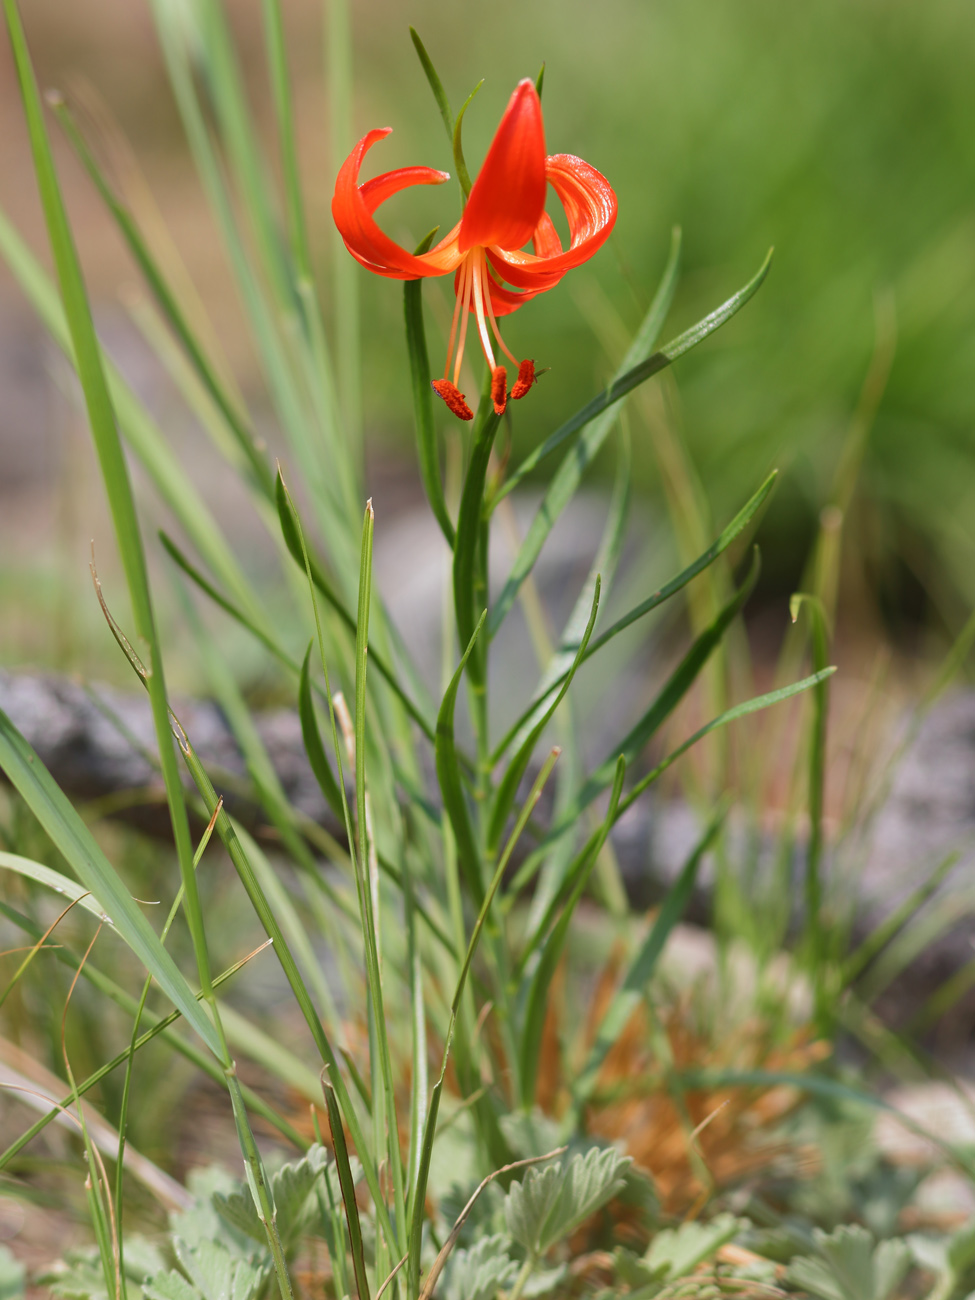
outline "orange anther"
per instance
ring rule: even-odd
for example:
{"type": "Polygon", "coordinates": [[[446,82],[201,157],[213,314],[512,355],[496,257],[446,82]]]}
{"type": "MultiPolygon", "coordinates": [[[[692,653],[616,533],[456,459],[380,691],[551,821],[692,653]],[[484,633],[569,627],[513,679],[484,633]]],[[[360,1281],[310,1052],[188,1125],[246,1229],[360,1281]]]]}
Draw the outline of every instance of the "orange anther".
{"type": "Polygon", "coordinates": [[[462,420],[469,421],[473,419],[473,413],[466,402],[465,397],[454,384],[445,379],[433,380],[431,386],[446,404],[450,411],[462,420]]]}
{"type": "Polygon", "coordinates": [[[526,359],[520,363],[518,378],[511,391],[512,400],[517,400],[525,396],[536,381],[537,383],[534,366],[534,360],[526,359]]]}
{"type": "Polygon", "coordinates": [[[507,376],[505,366],[496,366],[492,372],[491,395],[494,406],[495,413],[499,416],[503,414],[507,404],[507,376]]]}

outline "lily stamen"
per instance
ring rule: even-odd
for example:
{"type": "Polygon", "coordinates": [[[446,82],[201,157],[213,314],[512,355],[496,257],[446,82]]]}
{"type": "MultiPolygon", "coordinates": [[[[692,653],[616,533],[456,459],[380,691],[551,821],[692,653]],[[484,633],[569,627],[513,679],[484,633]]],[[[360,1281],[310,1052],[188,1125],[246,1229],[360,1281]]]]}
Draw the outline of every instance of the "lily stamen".
{"type": "Polygon", "coordinates": [[[468,198],[461,221],[429,252],[411,255],[382,231],[372,216],[381,203],[411,184],[442,184],[449,174],[424,167],[400,168],[360,184],[357,178],[366,152],[389,133],[389,129],[373,130],[361,139],[339,171],[332,204],[333,217],[349,252],[366,268],[378,274],[404,280],[454,273],[456,298],[443,378],[433,382],[434,389],[458,417],[469,421],[474,416],[458,388],[470,312],[475,315],[481,345],[491,370],[491,393],[497,415],[505,410],[507,371],[496,363],[492,333],[501,352],[519,369],[509,397],[514,401],[524,396],[536,381],[533,360],[518,362],[501,337],[497,317],[512,313],[534,296],[555,286],[565,271],[589,259],[606,240],[616,220],[616,196],[605,178],[587,163],[571,155],[546,156],[541,107],[534,83],[526,78],[515,89],[468,198]],[[570,247],[564,251],[554,225],[544,209],[549,184],[564,206],[570,230],[570,247]]]}

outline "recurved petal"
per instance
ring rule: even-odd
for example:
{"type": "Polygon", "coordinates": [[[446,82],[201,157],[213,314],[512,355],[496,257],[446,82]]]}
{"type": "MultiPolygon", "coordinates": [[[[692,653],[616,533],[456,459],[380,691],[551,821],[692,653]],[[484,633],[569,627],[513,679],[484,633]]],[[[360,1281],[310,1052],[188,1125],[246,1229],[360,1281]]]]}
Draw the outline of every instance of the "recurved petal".
{"type": "Polygon", "coordinates": [[[475,246],[499,246],[506,249],[518,249],[531,238],[544,208],[546,190],[544,129],[540,101],[533,82],[527,78],[519,83],[512,95],[465,206],[459,237],[459,251],[464,252],[475,246]]]}
{"type": "Polygon", "coordinates": [[[564,206],[570,230],[570,246],[568,250],[538,255],[496,246],[488,253],[493,264],[509,283],[525,289],[534,286],[540,277],[557,276],[589,259],[603,244],[613,229],[617,213],[617,201],[613,189],[601,174],[582,159],[569,155],[557,155],[546,158],[546,175],[564,206]]]}
{"type": "Polygon", "coordinates": [[[453,269],[461,258],[456,247],[456,228],[430,252],[417,257],[405,250],[381,230],[372,215],[379,205],[394,194],[409,186],[419,184],[439,184],[448,179],[449,174],[422,167],[404,168],[385,173],[359,186],[358,177],[364,156],[373,145],[390,134],[390,127],[372,130],[359,141],[339,171],[332,202],[333,219],[350,253],[363,265],[374,272],[393,278],[408,279],[441,274],[453,269]]]}

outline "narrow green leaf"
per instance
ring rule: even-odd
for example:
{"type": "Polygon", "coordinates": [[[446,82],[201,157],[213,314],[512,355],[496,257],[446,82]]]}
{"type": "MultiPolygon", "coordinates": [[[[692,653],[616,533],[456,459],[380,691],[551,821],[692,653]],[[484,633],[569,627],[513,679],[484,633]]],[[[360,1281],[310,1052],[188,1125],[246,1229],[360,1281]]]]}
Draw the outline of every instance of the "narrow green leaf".
{"type": "Polygon", "coordinates": [[[585,1067],[573,1085],[573,1108],[576,1115],[589,1099],[606,1056],[625,1028],[635,1008],[643,998],[670,933],[683,915],[692,894],[701,862],[718,834],[727,810],[723,806],[713,818],[667,895],[652,926],[599,1024],[585,1067]]]}
{"type": "Polygon", "coordinates": [[[361,1228],[354,1184],[341,1116],[327,1066],[322,1075],[323,1086],[336,1165],[338,1173],[351,1245],[354,1269],[359,1300],[370,1300],[370,1291],[365,1261],[361,1228]]]}
{"type": "Polygon", "coordinates": [[[601,579],[597,574],[588,621],[575,655],[559,692],[538,719],[509,764],[499,785],[491,808],[486,839],[488,854],[493,855],[497,848],[520,784],[541,734],[569,689],[576,670],[582,661],[594,627],[598,611],[601,587],[601,579]]]}
{"type": "Polygon", "coordinates": [[[707,723],[673,751],[659,764],[642,778],[627,795],[620,805],[621,816],[650,784],[656,780],[684,753],[707,735],[749,714],[763,710],[816,686],[835,672],[835,667],[829,667],[821,672],[784,687],[741,703],[725,711],[707,723]]]}
{"type": "Polygon", "coordinates": [[[342,796],[323,745],[315,712],[310,682],[309,663],[314,644],[310,642],[302,665],[299,687],[299,712],[306,755],[323,795],[332,811],[339,820],[344,820],[342,796]]]}
{"type": "Polygon", "coordinates": [[[573,914],[616,818],[626,769],[625,759],[621,755],[618,760],[608,810],[600,826],[590,838],[574,872],[574,883],[558,921],[544,943],[528,990],[520,1036],[519,1069],[520,1100],[523,1107],[530,1108],[535,1102],[539,1058],[544,1037],[543,1030],[551,984],[564,948],[573,914]]]}
{"type": "Polygon", "coordinates": [[[550,833],[552,837],[567,826],[613,779],[617,754],[622,753],[631,764],[685,695],[725,633],[746,602],[758,578],[759,564],[756,549],[751,568],[742,586],[721,610],[712,623],[696,640],[654,701],[623,740],[614,747],[614,751],[588,778],[573,803],[550,833]]]}
{"type": "MultiPolygon", "coordinates": [[[[146,1010],[143,1017],[152,1026],[135,1041],[136,1052],[161,1034],[170,1046],[222,1087],[228,1086],[224,1069],[210,1053],[171,1029],[182,1014],[176,1010],[161,1018],[146,1010]]],[[[61,1099],[60,1108],[53,1108],[39,1119],[0,1154],[0,1170],[40,1132],[60,1115],[63,1108],[73,1103],[75,1093],[83,1095],[129,1059],[128,1047],[76,1086],[74,1091],[61,1099]]],[[[137,1010],[137,1000],[99,971],[90,959],[84,961],[62,945],[53,950],[54,958],[75,972],[80,970],[81,976],[130,1015],[137,1010]]],[[[249,1110],[260,1115],[286,1138],[301,1149],[307,1144],[295,1129],[255,1093],[244,1087],[244,1094],[249,1110]]],[[[34,923],[0,901],[0,912],[37,941],[44,932],[34,923]]],[[[214,978],[213,985],[216,990],[237,972],[244,963],[238,962],[214,978]]],[[[228,1007],[221,1010],[232,1042],[235,1019],[227,1016],[228,1007]]]]}
{"type": "MultiPolygon", "coordinates": [[[[284,481],[279,470],[276,482],[276,499],[283,537],[289,553],[301,569],[305,573],[305,557],[302,547],[301,538],[284,481]]],[[[410,716],[430,741],[434,741],[434,730],[417,706],[407,695],[380,653],[370,644],[369,651],[370,663],[385,680],[410,716]]],[[[310,552],[308,557],[313,583],[349,630],[356,632],[356,620],[348,610],[319,563],[310,552]]]]}
{"type": "Polygon", "coordinates": [[[278,130],[278,141],[284,185],[288,229],[293,260],[300,275],[311,278],[312,269],[301,187],[291,89],[292,81],[288,65],[281,5],[281,0],[264,0],[262,4],[269,71],[278,130]]]}
{"type": "Polygon", "coordinates": [[[273,487],[273,479],[266,457],[258,450],[253,433],[229,396],[194,333],[140,231],[129,208],[112,188],[80,130],[68,105],[58,96],[51,103],[65,134],[100,195],[138,266],[163,315],[183,347],[196,373],[243,452],[251,471],[253,483],[269,498],[273,487]]]}
{"type": "Polygon", "coordinates": [[[422,481],[432,511],[450,547],[454,545],[455,532],[445,501],[438,456],[430,371],[422,309],[422,279],[404,282],[404,309],[407,345],[410,363],[419,466],[422,481]]]}
{"type": "Polygon", "coordinates": [[[452,135],[452,147],[454,160],[459,182],[465,198],[469,197],[472,187],[472,182],[467,168],[462,145],[462,125],[464,116],[468,107],[484,83],[481,79],[467,97],[457,114],[452,135]]]}
{"type": "Polygon", "coordinates": [[[556,747],[550,754],[532,788],[498,862],[494,875],[483,898],[457,981],[452,1001],[440,1073],[431,1093],[430,1105],[420,1153],[417,1178],[411,1197],[412,1211],[409,1228],[409,1260],[407,1273],[409,1294],[419,1293],[419,1273],[426,1194],[440,1102],[458,1014],[468,975],[488,915],[512,854],[535,807],[560,753],[556,747]]]}
{"type": "Polygon", "coordinates": [[[436,769],[444,804],[454,832],[461,869],[475,902],[480,903],[484,895],[484,885],[481,873],[481,859],[461,777],[454,732],[454,715],[460,681],[486,617],[486,610],[474,628],[463,655],[443,697],[436,724],[435,757],[436,769]]]}
{"type": "Polygon", "coordinates": [[[411,25],[409,31],[415,49],[441,115],[447,134],[448,140],[453,143],[454,124],[453,117],[445,91],[428,53],[421,39],[415,29],[411,25]]]}
{"type": "Polygon", "coordinates": [[[161,989],[214,1054],[222,1059],[219,1036],[196,999],[190,987],[88,829],[31,747],[15,728],[7,715],[0,710],[0,766],[85,887],[93,894],[110,917],[114,927],[157,982],[161,989]]]}
{"type": "MultiPolygon", "coordinates": [[[[516,472],[495,499],[506,493],[546,455],[613,405],[640,383],[668,366],[732,317],[755,293],[767,274],[771,253],[755,277],[741,290],[707,317],[621,376],[546,441],[516,472]]],[[[490,631],[493,636],[511,608],[520,586],[531,571],[555,522],[575,493],[584,474],[592,463],[610,430],[615,414],[607,413],[606,417],[587,428],[560,466],[549,487],[523,542],[504,588],[491,612],[490,631]]]]}
{"type": "MultiPolygon", "coordinates": [[[[481,531],[486,473],[494,441],[500,422],[490,402],[482,400],[475,424],[472,448],[459,511],[453,563],[453,589],[459,644],[466,647],[472,640],[476,616],[475,566],[481,531]]],[[[483,684],[483,674],[475,656],[472,666],[472,684],[477,687],[483,684]]]]}

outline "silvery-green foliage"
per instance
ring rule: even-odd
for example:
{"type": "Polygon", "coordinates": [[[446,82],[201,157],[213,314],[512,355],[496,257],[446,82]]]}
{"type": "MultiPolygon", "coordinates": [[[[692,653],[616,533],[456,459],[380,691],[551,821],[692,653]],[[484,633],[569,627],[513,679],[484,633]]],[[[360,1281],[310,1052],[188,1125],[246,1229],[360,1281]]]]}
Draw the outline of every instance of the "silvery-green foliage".
{"type": "MultiPolygon", "coordinates": [[[[329,1153],[323,1145],[313,1145],[300,1161],[286,1164],[271,1176],[270,1184],[278,1231],[283,1245],[287,1250],[294,1244],[318,1210],[312,1194],[329,1165],[329,1153]]],[[[262,1246],[266,1244],[266,1235],[249,1189],[245,1186],[228,1195],[218,1191],[212,1195],[212,1205],[224,1222],[262,1246]]]]}
{"type": "Polygon", "coordinates": [[[20,1300],[24,1293],[25,1285],[25,1270],[23,1264],[14,1257],[6,1247],[0,1245],[0,1300],[20,1300]]]}
{"type": "Polygon", "coordinates": [[[503,1233],[481,1238],[470,1250],[456,1249],[450,1257],[446,1266],[441,1290],[444,1300],[493,1300],[499,1289],[507,1289],[516,1277],[519,1266],[509,1256],[511,1242],[503,1233]]]}
{"type": "Polygon", "coordinates": [[[271,1274],[271,1261],[266,1255],[262,1258],[255,1256],[247,1258],[236,1255],[217,1241],[201,1241],[191,1247],[177,1237],[173,1244],[179,1264],[204,1300],[253,1300],[260,1293],[271,1274]]]}
{"type": "Polygon", "coordinates": [[[732,1239],[741,1228],[740,1221],[730,1214],[721,1214],[709,1222],[687,1222],[674,1229],[666,1229],[656,1233],[643,1258],[643,1262],[652,1276],[668,1282],[687,1276],[721,1247],[732,1239]]]}
{"type": "Polygon", "coordinates": [[[907,1243],[917,1264],[926,1271],[936,1275],[937,1283],[927,1300],[942,1300],[975,1294],[975,1219],[949,1238],[937,1238],[921,1234],[913,1234],[907,1238],[907,1243]]]}
{"type": "Polygon", "coordinates": [[[813,1233],[818,1255],[794,1259],[787,1273],[787,1281],[823,1300],[889,1300],[911,1265],[911,1249],[904,1240],[888,1240],[876,1245],[873,1236],[860,1225],[843,1225],[829,1235],[818,1229],[813,1233]]]}
{"type": "Polygon", "coordinates": [[[569,1234],[587,1218],[609,1201],[624,1184],[623,1172],[631,1163],[612,1148],[602,1149],[594,1147],[584,1154],[577,1154],[566,1164],[560,1161],[538,1168],[531,1168],[522,1182],[513,1184],[505,1201],[505,1220],[509,1234],[531,1255],[540,1256],[569,1234]]]}
{"type": "MultiPolygon", "coordinates": [[[[97,1249],[91,1248],[66,1252],[65,1258],[40,1277],[36,1277],[32,1280],[48,1287],[52,1294],[68,1300],[116,1300],[113,1294],[110,1298],[106,1289],[105,1273],[97,1249]]],[[[149,1276],[165,1267],[162,1255],[157,1246],[136,1234],[126,1238],[124,1257],[125,1279],[137,1286],[143,1285],[149,1276]]],[[[0,1254],[0,1297],[7,1300],[8,1293],[3,1287],[2,1258],[0,1254]]]]}
{"type": "Polygon", "coordinates": [[[527,1159],[540,1156],[561,1146],[560,1125],[553,1119],[536,1108],[529,1113],[519,1111],[499,1116],[499,1126],[516,1159],[527,1159]]]}

